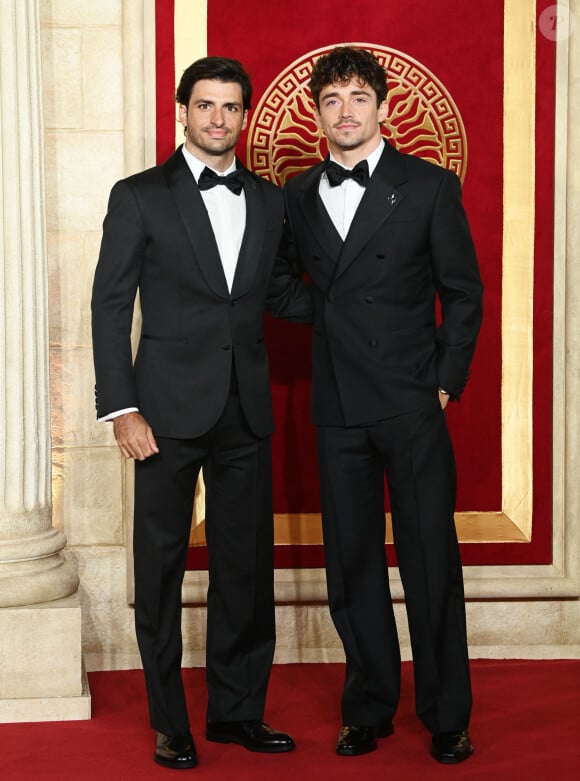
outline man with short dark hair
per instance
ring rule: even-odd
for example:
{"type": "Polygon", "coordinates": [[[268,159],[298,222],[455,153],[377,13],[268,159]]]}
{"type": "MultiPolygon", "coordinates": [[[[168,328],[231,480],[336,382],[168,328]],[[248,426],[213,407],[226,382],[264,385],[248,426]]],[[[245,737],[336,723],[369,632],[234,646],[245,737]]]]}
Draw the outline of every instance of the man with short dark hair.
{"type": "Polygon", "coordinates": [[[384,474],[389,486],[395,546],[404,590],[413,652],[417,714],[432,734],[432,754],[443,763],[457,763],[473,752],[467,729],[472,708],[461,562],[454,523],[455,465],[444,412],[448,400],[459,398],[465,385],[480,326],[482,289],[476,257],[455,174],[417,158],[401,154],[382,139],[380,127],[387,115],[385,70],[370,52],[352,47],[338,47],[317,60],[309,83],[315,104],[315,118],[328,142],[330,157],[287,183],[285,191],[291,239],[290,250],[301,260],[312,280],[316,310],[313,340],[312,413],[317,432],[325,554],[330,611],[346,653],[346,671],[337,754],[351,756],[376,749],[376,738],[391,735],[400,692],[400,653],[389,587],[385,547],[384,474]],[[442,321],[436,319],[436,298],[441,303],[442,321]]]}
{"type": "Polygon", "coordinates": [[[197,764],[181,674],[181,588],[186,562],[196,480],[203,466],[206,488],[206,535],[209,557],[206,664],[208,696],[206,736],[209,741],[238,743],[255,752],[285,752],[295,748],[291,737],[270,728],[262,719],[275,642],[273,578],[273,527],[270,437],[273,427],[268,365],[263,336],[263,310],[304,323],[312,318],[310,292],[281,260],[274,262],[283,224],[283,197],[277,187],[250,173],[235,158],[235,145],[246,123],[253,88],[239,61],[209,56],[193,63],[184,73],[176,95],[186,142],[163,164],[118,182],[112,189],[93,289],[93,336],[98,418],[113,421],[116,440],[123,456],[135,460],[134,558],[136,631],[145,674],[151,723],[156,732],[155,762],[170,768],[191,768],[197,764]],[[132,363],[130,335],[133,307],[139,289],[143,324],[136,359],[132,363]]]}

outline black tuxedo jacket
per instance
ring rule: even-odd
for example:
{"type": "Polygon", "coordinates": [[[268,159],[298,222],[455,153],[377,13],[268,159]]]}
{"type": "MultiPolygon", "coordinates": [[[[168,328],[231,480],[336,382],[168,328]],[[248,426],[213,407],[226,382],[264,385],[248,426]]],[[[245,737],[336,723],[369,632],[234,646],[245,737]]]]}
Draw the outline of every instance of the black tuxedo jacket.
{"type": "Polygon", "coordinates": [[[337,233],[317,191],[324,162],[289,181],[285,187],[286,209],[291,237],[288,252],[300,258],[314,285],[316,309],[313,343],[312,413],[315,425],[359,425],[437,403],[438,386],[459,398],[467,378],[482,317],[482,287],[473,243],[461,200],[461,186],[455,174],[413,156],[403,155],[387,144],[371,178],[344,243],[337,233]],[[436,322],[436,297],[441,301],[442,322],[436,322]]]}
{"type": "Polygon", "coordinates": [[[244,190],[246,201],[246,227],[231,293],[228,289],[211,224],[197,185],[179,148],[166,163],[123,180],[113,186],[103,227],[103,238],[93,286],[92,309],[93,339],[98,417],[129,407],[138,407],[157,435],[175,438],[192,438],[207,432],[219,419],[228,395],[234,361],[240,398],[249,426],[257,437],[267,436],[273,429],[268,363],[263,336],[263,311],[266,306],[274,315],[303,322],[313,319],[310,293],[282,259],[275,260],[283,225],[283,196],[277,187],[244,169],[244,190]],[[140,296],[142,327],[136,359],[133,366],[130,337],[133,309],[137,290],[140,296]]]}

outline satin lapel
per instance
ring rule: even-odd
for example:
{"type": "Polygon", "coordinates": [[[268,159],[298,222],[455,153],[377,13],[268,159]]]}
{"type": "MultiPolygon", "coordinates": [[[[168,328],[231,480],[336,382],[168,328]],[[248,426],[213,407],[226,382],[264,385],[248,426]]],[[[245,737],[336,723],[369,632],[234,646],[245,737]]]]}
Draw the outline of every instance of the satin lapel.
{"type": "Polygon", "coordinates": [[[391,147],[387,145],[371,178],[358,208],[343,246],[342,252],[338,261],[334,281],[342,275],[364,248],[370,239],[376,232],[389,218],[400,204],[404,196],[396,187],[407,181],[402,156],[391,147]]]}
{"type": "Polygon", "coordinates": [[[320,176],[324,166],[324,162],[311,169],[304,178],[300,188],[303,194],[300,204],[305,221],[310,227],[313,234],[319,242],[321,251],[328,255],[335,261],[339,258],[343,246],[343,242],[332,221],[318,193],[320,176]]]}
{"type": "Polygon", "coordinates": [[[209,217],[198,188],[182,153],[180,147],[175,153],[163,166],[170,188],[173,194],[183,223],[193,249],[194,257],[207,284],[218,296],[229,298],[229,293],[217,245],[209,217]]]}
{"type": "Polygon", "coordinates": [[[254,178],[248,171],[244,169],[244,192],[246,203],[246,225],[235,273],[232,289],[232,296],[240,297],[248,292],[253,284],[262,250],[265,231],[265,208],[263,192],[254,178]]]}

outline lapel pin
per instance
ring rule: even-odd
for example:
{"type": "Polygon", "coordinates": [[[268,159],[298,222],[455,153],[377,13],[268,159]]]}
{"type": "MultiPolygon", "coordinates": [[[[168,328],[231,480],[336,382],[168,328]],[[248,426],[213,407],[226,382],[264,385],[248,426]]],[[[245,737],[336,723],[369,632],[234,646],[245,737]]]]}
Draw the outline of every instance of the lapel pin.
{"type": "Polygon", "coordinates": [[[395,192],[394,192],[387,196],[387,202],[390,207],[394,207],[398,202],[399,198],[399,194],[395,192]]]}

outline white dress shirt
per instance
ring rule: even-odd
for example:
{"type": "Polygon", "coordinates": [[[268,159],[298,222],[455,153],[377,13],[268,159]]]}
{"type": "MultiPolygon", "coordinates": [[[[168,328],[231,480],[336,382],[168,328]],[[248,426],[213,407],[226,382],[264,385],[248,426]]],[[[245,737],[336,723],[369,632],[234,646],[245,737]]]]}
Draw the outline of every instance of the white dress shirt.
{"type": "MultiPolygon", "coordinates": [[[[346,179],[339,185],[331,187],[325,171],[320,178],[319,187],[319,193],[325,207],[338,233],[344,241],[349,231],[352,221],[366,189],[353,179],[346,179]]],[[[370,177],[372,175],[384,150],[384,141],[382,137],[377,147],[367,158],[370,177]]],[[[334,157],[330,153],[330,160],[342,166],[334,157]]]]}
{"type": "MultiPolygon", "coordinates": [[[[201,196],[207,209],[224,271],[229,291],[231,292],[239,254],[245,229],[246,219],[246,206],[245,195],[243,189],[240,195],[236,195],[223,185],[218,185],[210,189],[201,191],[201,196]]],[[[191,154],[184,145],[182,149],[186,161],[197,183],[206,165],[191,154]]],[[[224,176],[236,170],[236,163],[235,159],[227,170],[222,172],[212,169],[217,175],[224,176]]]]}

